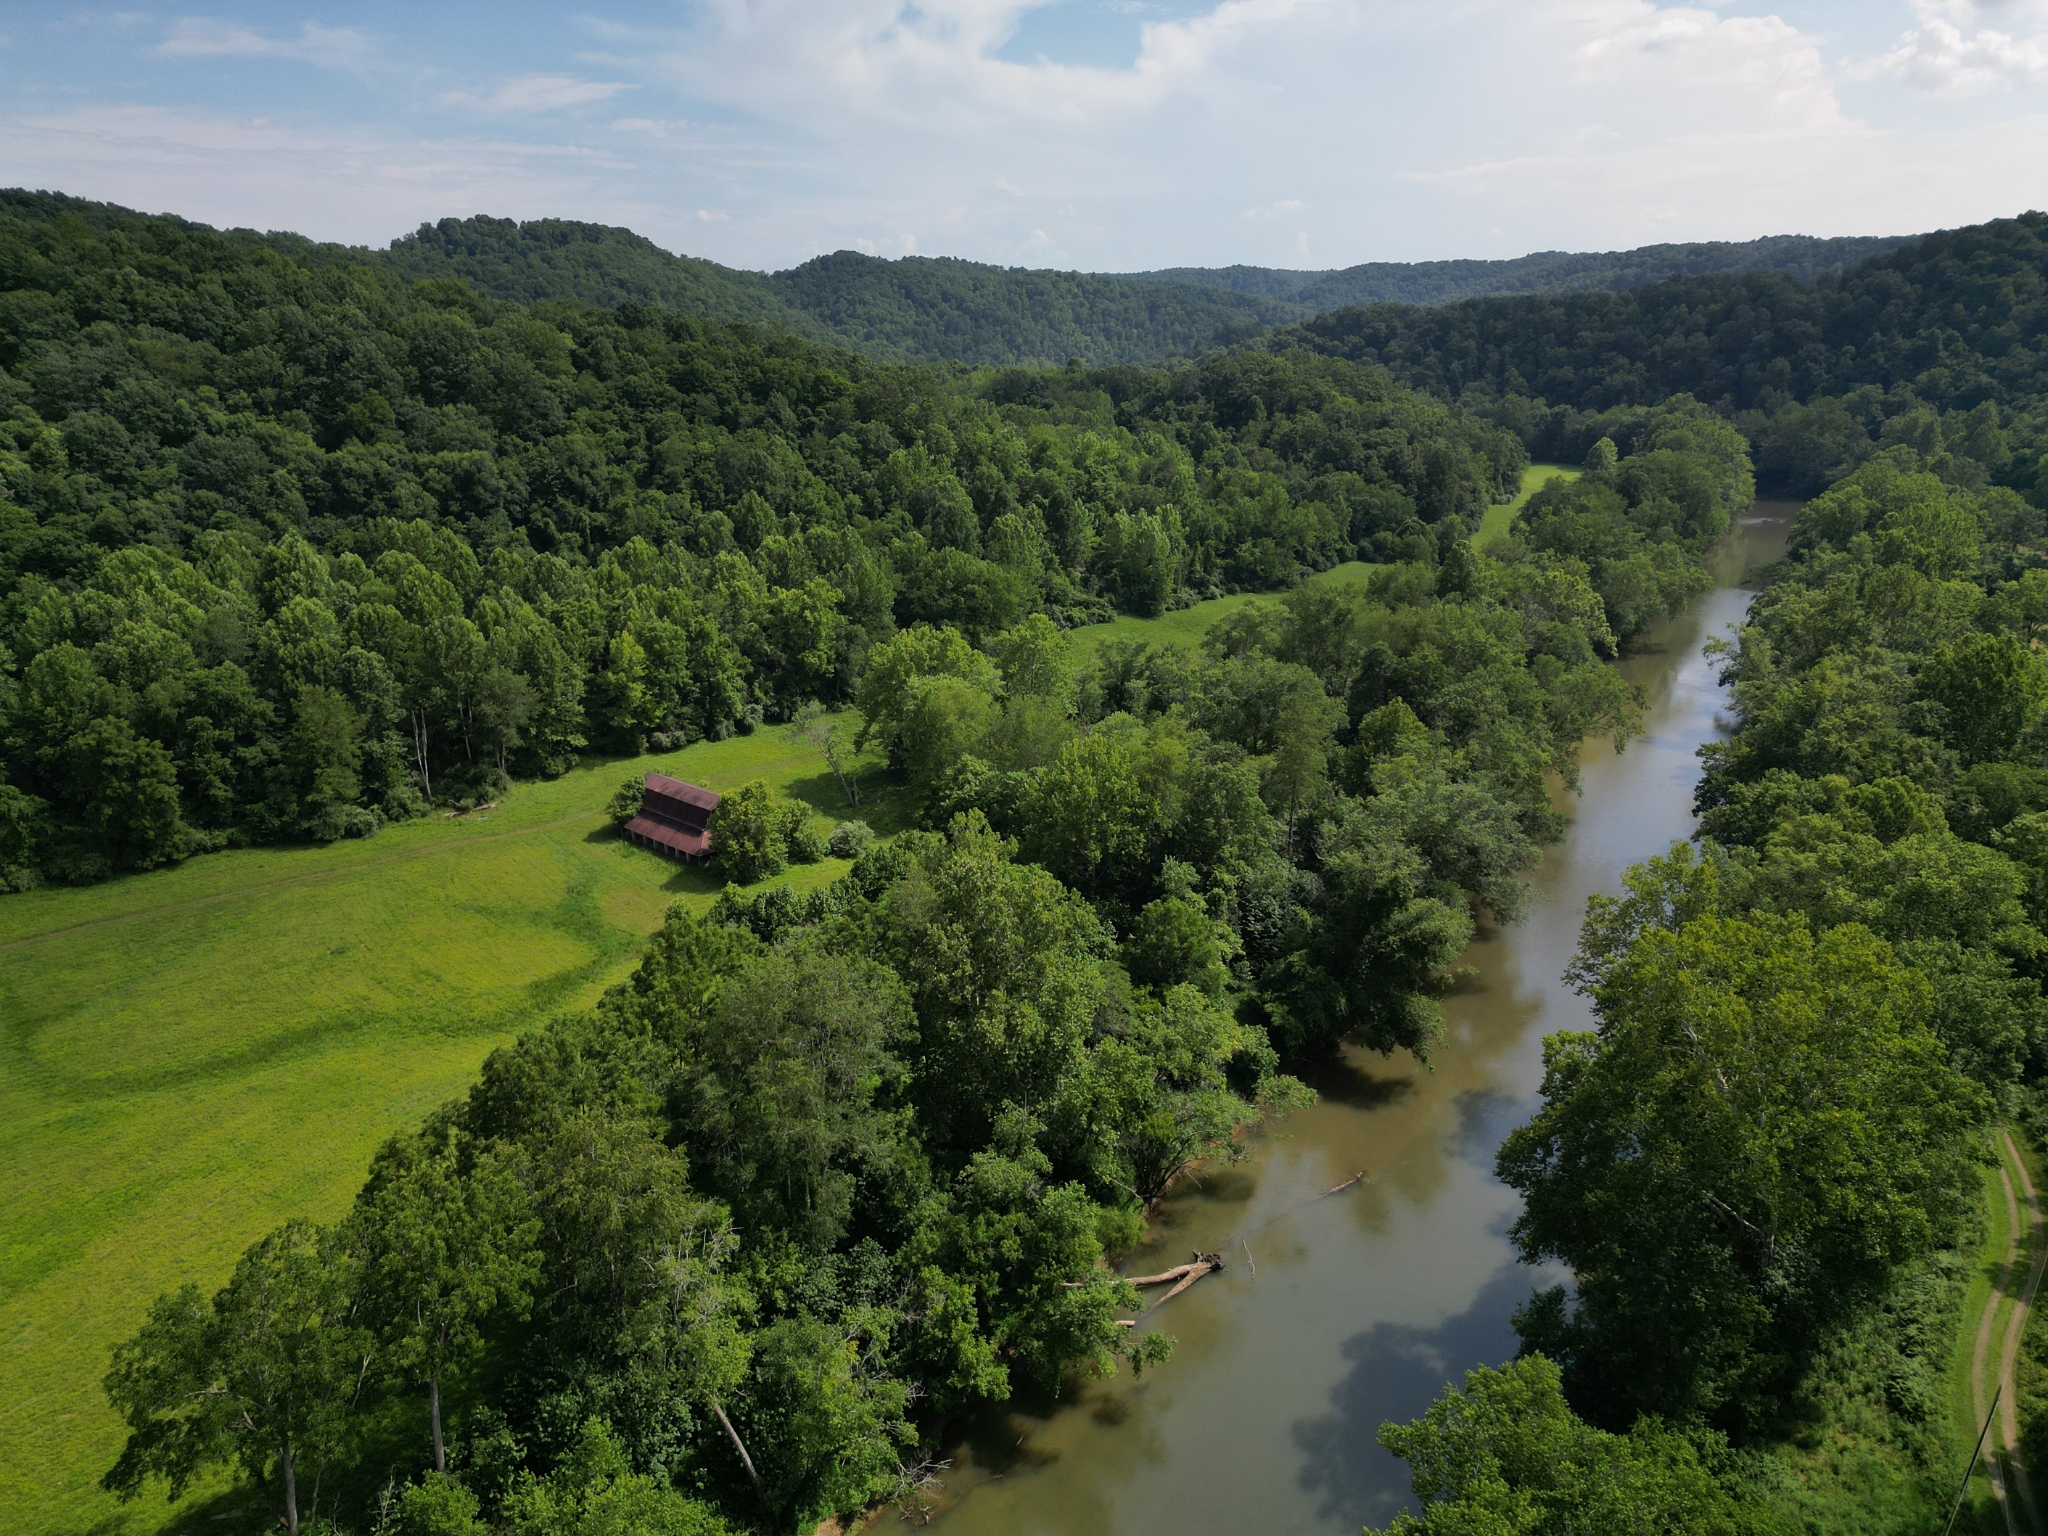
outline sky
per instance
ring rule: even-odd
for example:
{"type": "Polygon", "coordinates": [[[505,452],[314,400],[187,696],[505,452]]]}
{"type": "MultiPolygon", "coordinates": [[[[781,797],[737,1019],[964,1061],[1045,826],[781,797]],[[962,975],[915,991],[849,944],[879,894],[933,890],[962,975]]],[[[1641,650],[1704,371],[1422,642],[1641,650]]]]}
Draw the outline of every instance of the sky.
{"type": "Polygon", "coordinates": [[[1729,0],[1684,6],[1634,0],[622,0],[585,5],[366,1],[109,8],[0,0],[0,185],[38,187],[201,220],[378,246],[443,216],[567,217],[628,226],[670,250],[771,270],[839,249],[1105,271],[1238,263],[1304,268],[1763,236],[1915,233],[2048,206],[2048,0],[1729,0]]]}

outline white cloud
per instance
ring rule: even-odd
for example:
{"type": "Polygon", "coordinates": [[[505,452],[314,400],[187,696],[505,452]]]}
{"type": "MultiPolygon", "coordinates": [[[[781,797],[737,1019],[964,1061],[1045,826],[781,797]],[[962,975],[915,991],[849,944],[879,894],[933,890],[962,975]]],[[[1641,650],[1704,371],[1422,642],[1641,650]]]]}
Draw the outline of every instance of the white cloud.
{"type": "Polygon", "coordinates": [[[212,18],[182,18],[176,22],[154,51],[167,56],[204,57],[232,56],[285,58],[333,67],[360,64],[370,49],[366,39],[352,28],[327,28],[314,21],[303,22],[297,38],[278,38],[212,18]]]}
{"type": "MultiPolygon", "coordinates": [[[[535,114],[602,101],[636,88],[632,82],[598,81],[560,73],[531,73],[506,80],[486,92],[446,92],[442,99],[452,105],[477,105],[496,112],[515,114],[535,114]]],[[[635,120],[636,126],[654,126],[645,119],[635,120]]]]}
{"type": "Polygon", "coordinates": [[[701,208],[696,211],[695,216],[697,220],[703,223],[730,223],[730,214],[722,211],[714,211],[701,208]]]}
{"type": "Polygon", "coordinates": [[[1978,95],[2006,88],[2048,82],[2048,29],[2023,38],[1981,23],[1995,20],[2005,24],[2048,20],[2048,7],[2039,0],[2006,0],[2003,4],[1974,0],[1915,0],[1921,26],[1902,35],[1897,45],[1886,54],[1851,65],[1852,75],[1867,79],[1882,75],[1946,96],[1978,95]]]}

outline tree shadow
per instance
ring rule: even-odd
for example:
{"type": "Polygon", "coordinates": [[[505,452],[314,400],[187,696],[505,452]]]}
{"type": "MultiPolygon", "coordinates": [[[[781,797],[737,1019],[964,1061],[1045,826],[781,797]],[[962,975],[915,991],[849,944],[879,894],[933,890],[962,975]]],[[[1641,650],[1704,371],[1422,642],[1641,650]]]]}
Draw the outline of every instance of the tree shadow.
{"type": "Polygon", "coordinates": [[[1413,1093],[1416,1087],[1411,1074],[1390,1072],[1383,1075],[1340,1055],[1311,1058],[1293,1065],[1294,1074],[1321,1098],[1349,1108],[1372,1109],[1393,1103],[1413,1093]]]}
{"type": "Polygon", "coordinates": [[[1408,1466],[1376,1443],[1381,1422],[1410,1420],[1421,1415],[1441,1390],[1475,1365],[1498,1365],[1515,1358],[1519,1345],[1508,1319],[1533,1288],[1533,1271],[1509,1262],[1488,1280],[1467,1310],[1430,1329],[1383,1322],[1340,1346],[1351,1368],[1332,1391],[1330,1412],[1295,1424],[1292,1435],[1304,1458],[1299,1485],[1320,1496],[1319,1515],[1351,1526],[1388,1524],[1411,1500],[1408,1466]]]}
{"type": "Polygon", "coordinates": [[[1510,1131],[1530,1117],[1534,1106],[1532,1100],[1491,1087],[1468,1089],[1457,1095],[1452,1104],[1457,1118],[1456,1155],[1465,1160],[1479,1162],[1490,1168],[1501,1144],[1510,1131]]]}

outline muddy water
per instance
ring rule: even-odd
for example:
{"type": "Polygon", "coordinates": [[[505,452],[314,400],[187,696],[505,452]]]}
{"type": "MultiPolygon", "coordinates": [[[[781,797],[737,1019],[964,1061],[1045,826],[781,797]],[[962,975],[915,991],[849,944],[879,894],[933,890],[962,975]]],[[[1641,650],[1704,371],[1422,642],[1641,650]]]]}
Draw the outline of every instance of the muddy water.
{"type": "Polygon", "coordinates": [[[1619,666],[1648,696],[1648,733],[1618,755],[1603,741],[1583,751],[1583,797],[1564,803],[1572,827],[1533,875],[1539,898],[1524,924],[1481,934],[1464,957],[1477,977],[1445,1005],[1446,1035],[1431,1072],[1409,1059],[1355,1052],[1315,1083],[1321,1099],[1260,1139],[1251,1158],[1169,1203],[1132,1273],[1183,1261],[1192,1249],[1225,1252],[1230,1268],[1172,1301],[1155,1318],[1179,1340],[1173,1359],[1134,1384],[1126,1374],[1040,1416],[1014,1407],[979,1424],[947,1475],[946,1536],[1169,1536],[1248,1530],[1345,1533],[1388,1522],[1408,1500],[1407,1469],[1374,1443],[1383,1419],[1410,1419],[1466,1368],[1513,1357],[1512,1311],[1545,1276],[1516,1263],[1505,1235],[1518,1201],[1490,1172],[1499,1140],[1534,1110],[1543,1035],[1588,1024],[1587,1004],[1561,983],[1589,893],[1616,890],[1623,868],[1691,834],[1697,746],[1716,737],[1724,697],[1700,648],[1741,618],[1751,595],[1737,584],[1749,566],[1780,555],[1792,504],[1760,502],[1717,552],[1717,586],[1619,666]],[[1363,1169],[1371,1179],[1336,1195],[1320,1195],[1363,1169]]]}

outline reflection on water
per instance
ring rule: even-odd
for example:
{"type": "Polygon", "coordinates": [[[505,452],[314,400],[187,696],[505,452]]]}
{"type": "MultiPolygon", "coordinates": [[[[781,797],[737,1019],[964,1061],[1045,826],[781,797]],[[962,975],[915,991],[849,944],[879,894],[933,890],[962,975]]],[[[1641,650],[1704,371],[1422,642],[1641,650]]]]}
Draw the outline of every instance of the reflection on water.
{"type": "MultiPolygon", "coordinates": [[[[939,1518],[948,1536],[1163,1536],[1230,1529],[1346,1532],[1386,1523],[1408,1498],[1406,1469],[1374,1442],[1382,1420],[1411,1418],[1464,1369],[1513,1356],[1510,1314],[1544,1277],[1517,1264],[1505,1236],[1518,1202],[1490,1171],[1499,1140],[1534,1109],[1544,1034],[1589,1024],[1587,1005],[1561,983],[1589,893],[1616,890],[1622,868],[1691,834],[1697,746],[1716,736],[1723,695],[1700,647],[1740,619],[1750,594],[1725,584],[1658,631],[1619,667],[1648,697],[1648,733],[1618,755],[1604,742],[1582,752],[1583,798],[1569,804],[1570,832],[1534,872],[1539,898],[1523,925],[1483,932],[1464,956],[1476,979],[1445,1003],[1446,1035],[1431,1071],[1407,1057],[1350,1052],[1315,1082],[1320,1100],[1261,1138],[1247,1164],[1210,1173],[1163,1209],[1137,1265],[1150,1270],[1196,1249],[1223,1252],[1231,1267],[1179,1297],[1157,1317],[1179,1340],[1173,1359],[1137,1383],[1122,1375],[1042,1415],[1014,1408],[982,1420],[947,1477],[956,1504],[939,1518]],[[1323,1195],[1362,1169],[1371,1182],[1323,1195]]],[[[1760,503],[1717,553],[1716,579],[1733,584],[1750,565],[1779,557],[1793,503],[1760,503]]]]}

